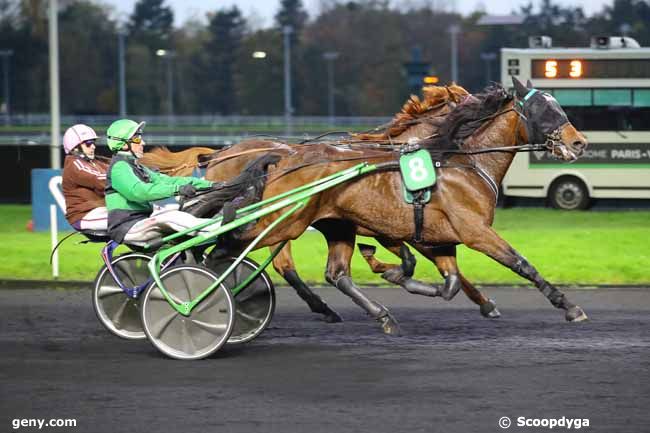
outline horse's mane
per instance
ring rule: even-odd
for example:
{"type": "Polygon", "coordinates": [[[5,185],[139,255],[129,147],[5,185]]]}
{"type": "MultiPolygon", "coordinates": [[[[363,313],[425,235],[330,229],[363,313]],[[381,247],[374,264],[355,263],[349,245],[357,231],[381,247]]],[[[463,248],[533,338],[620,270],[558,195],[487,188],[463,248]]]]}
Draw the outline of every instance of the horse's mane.
{"type": "Polygon", "coordinates": [[[448,86],[426,86],[422,88],[423,96],[422,100],[416,95],[411,95],[404,104],[400,112],[396,113],[392,120],[387,124],[381,127],[382,131],[377,133],[366,133],[354,134],[356,139],[369,141],[384,140],[398,136],[411,126],[413,121],[416,120],[431,110],[450,102],[457,103],[469,94],[464,88],[453,83],[448,86]]]}
{"type": "Polygon", "coordinates": [[[434,149],[449,149],[458,148],[461,141],[471,135],[484,125],[486,120],[501,109],[505,103],[512,100],[512,96],[508,94],[504,87],[499,84],[494,84],[485,88],[482,93],[474,94],[464,99],[462,103],[457,105],[445,118],[438,131],[438,137],[432,140],[431,144],[427,147],[434,149]]]}
{"type": "Polygon", "coordinates": [[[161,146],[153,149],[145,153],[139,160],[140,163],[150,168],[156,169],[164,173],[176,176],[187,176],[191,175],[197,163],[201,161],[202,157],[211,156],[217,150],[204,147],[195,147],[177,152],[171,152],[167,147],[161,146]]]}

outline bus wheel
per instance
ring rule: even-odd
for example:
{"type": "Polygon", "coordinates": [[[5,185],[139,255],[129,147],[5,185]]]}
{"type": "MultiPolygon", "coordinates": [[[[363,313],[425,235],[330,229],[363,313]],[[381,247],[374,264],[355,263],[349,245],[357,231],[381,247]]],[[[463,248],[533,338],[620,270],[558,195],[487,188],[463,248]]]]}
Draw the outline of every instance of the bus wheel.
{"type": "Polygon", "coordinates": [[[590,199],[588,191],[584,183],[579,179],[575,177],[563,177],[558,179],[554,182],[549,190],[548,197],[551,206],[558,209],[569,210],[579,210],[586,209],[590,203],[590,199]]]}

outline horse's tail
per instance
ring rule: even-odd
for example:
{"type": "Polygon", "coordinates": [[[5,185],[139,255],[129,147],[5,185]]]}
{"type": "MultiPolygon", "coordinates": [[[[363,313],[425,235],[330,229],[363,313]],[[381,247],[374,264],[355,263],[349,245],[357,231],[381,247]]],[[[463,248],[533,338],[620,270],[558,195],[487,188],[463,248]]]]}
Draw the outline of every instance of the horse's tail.
{"type": "Polygon", "coordinates": [[[217,151],[213,149],[204,147],[195,147],[177,152],[171,152],[167,147],[158,147],[144,154],[139,160],[140,163],[151,168],[154,168],[166,174],[174,176],[190,176],[198,165],[202,156],[211,155],[217,151]]]}
{"type": "Polygon", "coordinates": [[[200,199],[190,207],[184,210],[196,216],[208,216],[217,212],[228,202],[232,202],[235,209],[237,209],[260,200],[266,183],[266,176],[269,165],[275,164],[281,159],[281,155],[273,153],[268,153],[249,162],[239,175],[222,184],[219,188],[201,195],[200,199]]]}

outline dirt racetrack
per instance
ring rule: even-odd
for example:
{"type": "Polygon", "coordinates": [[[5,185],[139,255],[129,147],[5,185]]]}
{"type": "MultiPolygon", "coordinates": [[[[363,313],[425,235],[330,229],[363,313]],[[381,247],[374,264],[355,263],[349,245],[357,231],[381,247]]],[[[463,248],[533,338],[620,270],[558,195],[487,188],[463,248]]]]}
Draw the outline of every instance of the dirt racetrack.
{"type": "Polygon", "coordinates": [[[125,342],[106,332],[94,317],[88,290],[0,290],[0,431],[39,431],[35,428],[12,429],[12,420],[27,418],[76,418],[76,428],[43,428],[43,431],[74,432],[283,432],[499,432],[498,419],[507,416],[513,421],[509,431],[549,431],[542,427],[517,427],[517,418],[589,419],[589,427],[581,426],[584,431],[615,432],[648,432],[650,397],[650,289],[611,289],[564,291],[590,315],[591,322],[570,325],[537,291],[520,289],[486,289],[487,293],[496,300],[503,317],[494,321],[483,318],[461,293],[452,303],[410,295],[397,289],[372,289],[367,292],[390,307],[400,323],[405,336],[397,338],[382,336],[378,325],[333,289],[319,291],[345,318],[344,324],[327,324],[317,319],[290,289],[278,289],[278,309],[270,328],[252,343],[235,347],[229,346],[210,359],[190,363],[165,359],[147,341],[125,342]]]}

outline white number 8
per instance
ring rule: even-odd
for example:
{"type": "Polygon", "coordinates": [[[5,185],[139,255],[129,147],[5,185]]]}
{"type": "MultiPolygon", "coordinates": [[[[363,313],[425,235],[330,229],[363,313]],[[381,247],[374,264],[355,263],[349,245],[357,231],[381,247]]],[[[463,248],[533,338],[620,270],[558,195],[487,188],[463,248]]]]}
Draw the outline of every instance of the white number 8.
{"type": "Polygon", "coordinates": [[[428,173],[423,160],[420,158],[413,158],[408,163],[410,171],[410,176],[413,181],[420,182],[424,180],[428,177],[428,173]]]}

